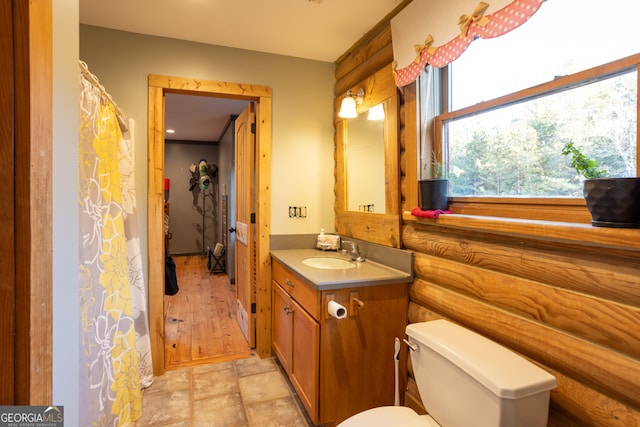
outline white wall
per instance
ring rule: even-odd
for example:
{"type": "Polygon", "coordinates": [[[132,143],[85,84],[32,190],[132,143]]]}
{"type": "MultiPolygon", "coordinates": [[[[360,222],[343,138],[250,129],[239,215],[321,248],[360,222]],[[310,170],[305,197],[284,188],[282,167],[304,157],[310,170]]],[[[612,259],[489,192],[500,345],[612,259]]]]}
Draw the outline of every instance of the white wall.
{"type": "MultiPolygon", "coordinates": [[[[136,121],[136,182],[138,190],[138,206],[142,241],[146,243],[147,117],[147,75],[154,74],[271,86],[273,92],[271,219],[271,234],[316,233],[321,227],[328,231],[334,231],[333,201],[334,169],[333,108],[334,63],[316,61],[130,33],[83,25],[80,28],[80,56],[123,110],[136,121]],[[307,219],[289,219],[288,212],[289,205],[307,206],[307,219]]],[[[142,256],[146,260],[146,245],[142,256]]]]}
{"type": "Polygon", "coordinates": [[[56,0],[52,2],[53,24],[53,163],[52,167],[53,231],[53,398],[52,404],[64,406],[65,426],[79,426],[79,368],[80,334],[79,277],[78,176],[79,74],[78,60],[79,54],[79,9],[78,0],[56,0]]]}

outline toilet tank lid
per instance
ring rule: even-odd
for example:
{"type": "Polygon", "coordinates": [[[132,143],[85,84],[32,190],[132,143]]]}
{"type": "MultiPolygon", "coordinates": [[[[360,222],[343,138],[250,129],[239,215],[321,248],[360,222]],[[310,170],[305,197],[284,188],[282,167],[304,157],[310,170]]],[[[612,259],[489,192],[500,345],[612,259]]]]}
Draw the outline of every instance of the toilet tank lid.
{"type": "Polygon", "coordinates": [[[555,388],[557,384],[555,377],[512,351],[476,333],[443,319],[410,324],[406,327],[406,332],[409,337],[433,350],[457,366],[479,382],[496,395],[502,398],[516,399],[532,395],[555,388]]]}

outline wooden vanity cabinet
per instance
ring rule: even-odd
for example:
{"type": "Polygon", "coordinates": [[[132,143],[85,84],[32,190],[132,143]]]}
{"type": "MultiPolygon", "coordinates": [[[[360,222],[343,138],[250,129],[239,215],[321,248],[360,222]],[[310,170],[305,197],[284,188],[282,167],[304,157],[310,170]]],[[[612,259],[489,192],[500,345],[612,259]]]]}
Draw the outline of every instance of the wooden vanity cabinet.
{"type": "MultiPolygon", "coordinates": [[[[394,404],[395,364],[393,358],[396,337],[402,339],[405,335],[408,301],[408,284],[404,283],[328,290],[319,290],[276,259],[272,259],[272,348],[288,375],[310,417],[315,424],[335,425],[352,415],[373,407],[394,404]],[[328,315],[327,306],[331,299],[347,307],[348,315],[346,319],[336,319],[328,315]]],[[[400,352],[399,373],[406,372],[406,347],[400,352]]],[[[400,394],[404,395],[404,377],[400,377],[400,394]]]]}
{"type": "Polygon", "coordinates": [[[289,377],[308,413],[311,418],[316,420],[318,416],[318,393],[319,323],[304,310],[275,280],[272,289],[272,347],[289,377]]]}

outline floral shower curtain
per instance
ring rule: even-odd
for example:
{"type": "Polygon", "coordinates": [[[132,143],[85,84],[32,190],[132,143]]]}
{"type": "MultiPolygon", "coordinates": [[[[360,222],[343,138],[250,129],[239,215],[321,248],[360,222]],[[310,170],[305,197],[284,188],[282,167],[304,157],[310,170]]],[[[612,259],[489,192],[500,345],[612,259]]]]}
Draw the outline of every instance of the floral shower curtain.
{"type": "Polygon", "coordinates": [[[141,389],[150,385],[153,379],[146,303],[147,299],[142,267],[137,219],[134,178],[134,148],[130,123],[82,61],[80,67],[80,137],[79,142],[80,276],[81,330],[80,415],[81,425],[126,426],[141,416],[142,396],[141,389]]]}

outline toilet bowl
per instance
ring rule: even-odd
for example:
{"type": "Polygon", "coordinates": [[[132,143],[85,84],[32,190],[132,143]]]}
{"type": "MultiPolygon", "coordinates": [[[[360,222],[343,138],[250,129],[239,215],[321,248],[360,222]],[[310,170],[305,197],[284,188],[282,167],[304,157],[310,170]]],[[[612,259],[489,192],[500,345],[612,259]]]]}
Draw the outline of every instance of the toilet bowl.
{"type": "Polygon", "coordinates": [[[434,419],[427,415],[419,415],[411,409],[403,406],[389,406],[387,407],[380,407],[367,410],[353,416],[339,424],[339,427],[389,427],[393,426],[404,427],[441,427],[434,419]]]}
{"type": "Polygon", "coordinates": [[[411,359],[415,378],[422,401],[429,415],[419,415],[409,408],[398,406],[373,408],[355,415],[340,423],[338,427],[380,427],[384,426],[423,427],[546,427],[547,423],[550,390],[556,387],[556,379],[547,372],[508,349],[478,334],[443,319],[411,324],[406,329],[411,350],[411,359]]]}

